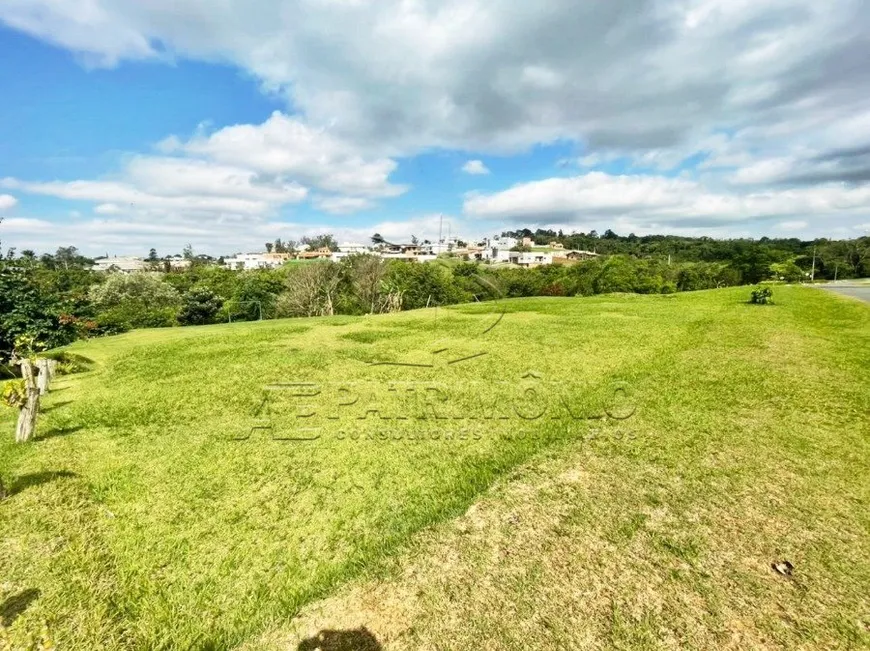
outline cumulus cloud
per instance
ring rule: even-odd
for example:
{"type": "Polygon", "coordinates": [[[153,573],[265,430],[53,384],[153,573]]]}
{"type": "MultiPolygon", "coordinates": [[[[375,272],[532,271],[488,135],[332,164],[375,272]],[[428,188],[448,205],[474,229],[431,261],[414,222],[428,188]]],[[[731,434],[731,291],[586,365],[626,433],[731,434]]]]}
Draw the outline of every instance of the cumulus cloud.
{"type": "Polygon", "coordinates": [[[685,0],[677,3],[660,0],[548,0],[542,3],[499,3],[486,0],[402,0],[366,1],[204,0],[90,0],[74,7],[64,0],[6,0],[0,4],[0,22],[77,53],[90,65],[114,66],[125,60],[186,58],[230,62],[257,78],[268,91],[283,94],[293,115],[277,112],[260,125],[236,125],[171,136],[157,145],[160,156],[137,158],[115,181],[84,180],[69,184],[27,182],[20,189],[130,208],[130,204],[186,214],[271,216],[278,208],[310,198],[315,208],[337,214],[366,209],[408,189],[389,180],[401,158],[440,148],[468,151],[468,157],[525,150],[536,145],[559,142],[576,147],[575,161],[584,171],[619,163],[636,176],[632,181],[606,175],[544,180],[466,199],[466,214],[476,217],[535,220],[557,216],[570,222],[596,214],[639,223],[716,229],[719,224],[759,225],[770,219],[804,222],[812,216],[831,222],[868,209],[863,200],[870,177],[870,69],[865,62],[870,46],[870,17],[865,0],[768,0],[685,0]]]}
{"type": "Polygon", "coordinates": [[[315,129],[295,118],[276,112],[261,125],[239,125],[223,128],[210,135],[197,137],[178,146],[185,152],[220,162],[242,166],[263,173],[288,176],[326,191],[365,197],[395,197],[405,192],[406,187],[390,184],[388,178],[398,165],[389,158],[365,158],[347,142],[335,137],[326,129],[315,129]]]}
{"type": "Polygon", "coordinates": [[[9,209],[13,207],[18,203],[17,199],[13,196],[8,194],[0,194],[0,211],[4,211],[9,209]]]}
{"type": "Polygon", "coordinates": [[[846,117],[865,102],[869,70],[862,64],[868,48],[868,15],[862,0],[774,0],[762,3],[745,0],[690,0],[674,3],[651,0],[615,0],[606,3],[559,0],[543,3],[494,3],[481,0],[338,2],[328,0],[294,3],[278,0],[175,1],[88,0],[85,11],[62,0],[6,0],[0,7],[0,21],[111,66],[120,60],[173,56],[229,60],[260,78],[267,87],[284,92],[312,125],[333,125],[339,134],[369,147],[395,151],[435,146],[485,150],[526,146],[559,138],[582,139],[592,147],[633,151],[680,146],[720,125],[738,129],[752,120],[771,125],[807,113],[846,117]]]}
{"type": "Polygon", "coordinates": [[[822,215],[828,216],[861,215],[870,211],[870,186],[852,187],[836,184],[807,188],[772,190],[743,193],[713,192],[698,182],[685,179],[638,175],[611,175],[600,172],[567,178],[553,178],[517,185],[502,192],[469,195],[464,202],[464,212],[470,217],[510,221],[518,223],[540,223],[542,219],[581,225],[605,216],[615,219],[629,219],[634,223],[654,224],[660,228],[737,225],[789,216],[822,215]]]}
{"type": "Polygon", "coordinates": [[[197,162],[181,160],[136,158],[127,165],[120,181],[83,180],[73,181],[30,182],[11,178],[0,180],[0,187],[13,188],[27,193],[51,196],[69,200],[94,202],[99,204],[94,210],[101,214],[119,214],[123,212],[148,211],[156,215],[200,215],[207,216],[228,215],[266,216],[284,204],[301,202],[307,195],[307,189],[296,184],[271,181],[260,182],[256,173],[197,162]]]}
{"type": "Polygon", "coordinates": [[[127,159],[120,173],[113,175],[113,180],[29,181],[7,178],[0,181],[0,186],[28,193],[52,196],[68,200],[96,202],[95,212],[104,215],[116,215],[146,210],[153,214],[212,217],[231,215],[244,215],[256,218],[267,217],[283,206],[301,203],[309,196],[309,186],[331,194],[319,195],[313,201],[314,206],[328,213],[346,214],[374,207],[374,200],[398,196],[406,191],[407,187],[390,183],[389,178],[397,165],[392,159],[364,156],[349,144],[334,137],[325,129],[312,129],[298,120],[276,112],[264,124],[230,126],[209,134],[199,133],[188,141],[172,136],[158,144],[161,156],[136,155],[127,159]]]}
{"type": "Polygon", "coordinates": [[[490,171],[481,160],[470,160],[462,166],[462,171],[468,174],[475,175],[486,175],[490,174],[490,171]]]}

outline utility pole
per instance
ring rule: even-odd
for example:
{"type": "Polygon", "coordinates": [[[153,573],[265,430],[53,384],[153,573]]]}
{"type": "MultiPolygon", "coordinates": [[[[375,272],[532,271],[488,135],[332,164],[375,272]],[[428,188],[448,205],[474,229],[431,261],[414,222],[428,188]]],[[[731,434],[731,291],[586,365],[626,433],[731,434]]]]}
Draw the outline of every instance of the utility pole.
{"type": "Polygon", "coordinates": [[[438,244],[439,246],[438,249],[440,253],[440,247],[443,242],[443,214],[439,214],[439,235],[438,244]]]}
{"type": "Polygon", "coordinates": [[[814,244],[813,253],[812,265],[811,276],[811,282],[814,282],[815,265],[816,259],[816,247],[814,244]]]}

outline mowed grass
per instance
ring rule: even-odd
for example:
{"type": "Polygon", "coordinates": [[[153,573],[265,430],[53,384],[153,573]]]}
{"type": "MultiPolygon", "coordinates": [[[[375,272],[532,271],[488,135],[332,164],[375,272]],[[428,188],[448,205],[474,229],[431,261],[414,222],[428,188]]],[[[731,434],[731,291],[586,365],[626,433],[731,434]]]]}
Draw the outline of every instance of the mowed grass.
{"type": "MultiPolygon", "coordinates": [[[[455,562],[415,588],[421,602],[395,637],[409,648],[469,648],[488,640],[489,648],[721,646],[741,627],[750,645],[854,646],[868,643],[870,574],[868,461],[870,422],[870,307],[811,288],[779,287],[774,306],[749,306],[746,288],[663,296],[606,296],[583,299],[525,299],[374,317],[292,320],[140,332],[73,345],[70,351],[94,360],[94,371],[59,379],[45,405],[36,442],[14,445],[12,411],[4,412],[0,464],[11,496],[0,505],[0,593],[9,640],[48,635],[62,648],[230,648],[246,642],[281,645],[277,634],[305,605],[332,594],[353,577],[389,575],[420,531],[458,516],[500,478],[535,487],[505,529],[484,518],[476,538],[448,537],[409,554],[423,567],[446,548],[455,562]],[[795,579],[778,578],[768,566],[783,557],[796,563],[795,579]],[[528,473],[571,478],[570,487],[528,480],[528,473]],[[513,557],[492,551],[515,534],[519,532],[513,557]]],[[[487,496],[503,511],[512,498],[487,496]]]]}

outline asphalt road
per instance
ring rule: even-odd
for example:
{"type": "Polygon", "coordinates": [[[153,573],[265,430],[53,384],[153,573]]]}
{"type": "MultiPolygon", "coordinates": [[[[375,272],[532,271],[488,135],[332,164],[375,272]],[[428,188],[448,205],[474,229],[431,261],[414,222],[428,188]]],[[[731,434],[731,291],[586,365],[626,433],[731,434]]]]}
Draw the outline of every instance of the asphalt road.
{"type": "Polygon", "coordinates": [[[819,285],[824,289],[870,302],[870,285],[862,285],[831,284],[827,285],[819,285]]]}

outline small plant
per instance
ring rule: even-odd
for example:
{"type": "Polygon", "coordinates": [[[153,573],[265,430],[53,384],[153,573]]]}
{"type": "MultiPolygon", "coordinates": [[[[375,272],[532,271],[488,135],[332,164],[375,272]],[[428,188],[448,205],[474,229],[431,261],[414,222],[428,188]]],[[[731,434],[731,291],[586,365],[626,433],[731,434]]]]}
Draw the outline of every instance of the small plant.
{"type": "Polygon", "coordinates": [[[772,304],[772,300],[773,290],[769,287],[759,287],[751,292],[750,303],[762,305],[772,304]]]}
{"type": "Polygon", "coordinates": [[[12,380],[5,383],[0,394],[0,400],[5,404],[11,407],[19,409],[23,406],[26,400],[26,393],[24,380],[12,380]]]}

